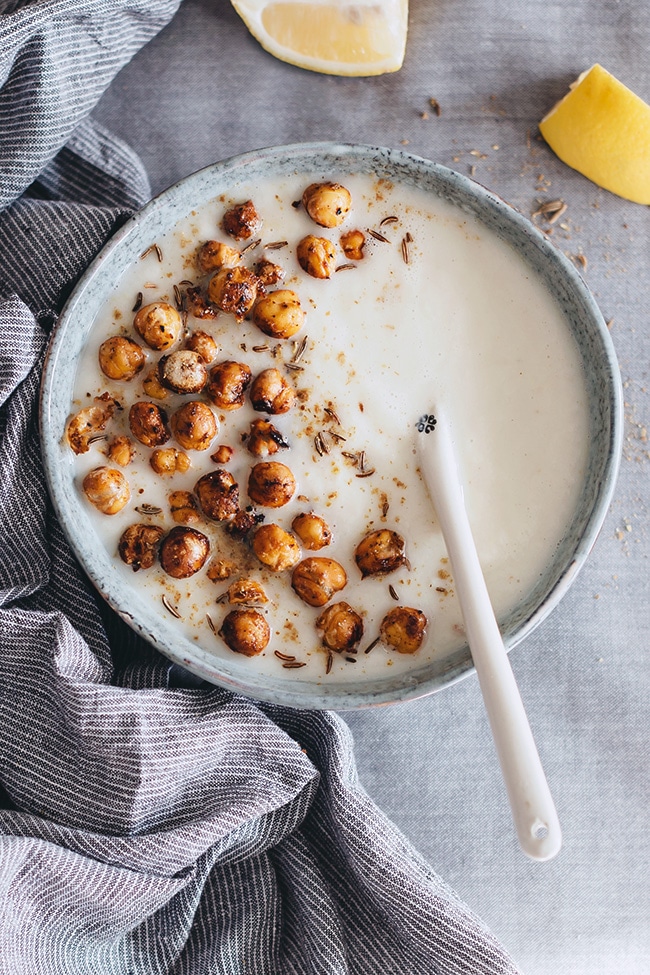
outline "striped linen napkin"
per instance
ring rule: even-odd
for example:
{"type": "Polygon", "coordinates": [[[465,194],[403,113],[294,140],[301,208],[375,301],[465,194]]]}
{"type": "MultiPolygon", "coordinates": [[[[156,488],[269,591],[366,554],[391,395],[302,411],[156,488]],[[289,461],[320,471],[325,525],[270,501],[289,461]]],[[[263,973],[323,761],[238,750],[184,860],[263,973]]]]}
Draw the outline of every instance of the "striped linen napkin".
{"type": "Polygon", "coordinates": [[[172,17],[178,4],[172,0],[0,1],[0,662],[0,972],[7,975],[308,975],[378,975],[515,975],[517,970],[500,945],[373,804],[357,782],[350,732],[333,713],[302,712],[253,702],[192,679],[135,636],[97,596],[74,560],[48,501],[40,459],[37,414],[39,380],[47,334],[75,280],[110,235],[150,195],[147,177],[131,150],[89,119],[90,111],[119,68],[172,17]]]}

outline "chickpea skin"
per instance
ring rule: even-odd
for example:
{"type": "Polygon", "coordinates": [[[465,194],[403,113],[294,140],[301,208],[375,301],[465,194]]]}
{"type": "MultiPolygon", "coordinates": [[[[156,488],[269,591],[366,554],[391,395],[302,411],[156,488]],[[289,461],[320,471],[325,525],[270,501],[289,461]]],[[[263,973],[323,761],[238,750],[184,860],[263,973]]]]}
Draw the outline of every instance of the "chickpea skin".
{"type": "Polygon", "coordinates": [[[225,411],[231,411],[239,409],[244,405],[246,392],[252,380],[252,373],[247,364],[228,360],[217,364],[209,373],[209,381],[205,392],[210,401],[218,408],[225,411]]]}
{"type": "Polygon", "coordinates": [[[98,355],[101,370],[109,379],[124,381],[130,381],[144,368],[146,359],[144,352],[138,343],[124,336],[112,336],[101,344],[98,355]]]}
{"type": "Polygon", "coordinates": [[[281,449],[288,448],[289,444],[286,440],[270,421],[263,419],[256,419],[251,422],[250,428],[245,441],[247,450],[254,456],[265,457],[275,454],[281,449]]]}
{"type": "Polygon", "coordinates": [[[201,401],[192,400],[182,405],[171,417],[171,429],[174,437],[181,447],[187,450],[194,450],[203,451],[208,449],[218,433],[219,426],[216,417],[208,405],[201,401]]]}
{"type": "Polygon", "coordinates": [[[364,256],[363,251],[365,244],[365,234],[360,230],[353,230],[341,235],[340,241],[341,247],[347,259],[355,261],[362,260],[364,256]]]}
{"type": "Polygon", "coordinates": [[[209,301],[207,294],[200,286],[189,286],[185,292],[185,304],[188,311],[193,317],[202,320],[215,319],[219,313],[218,309],[209,301]]]}
{"type": "Polygon", "coordinates": [[[264,603],[268,602],[268,598],[261,584],[256,580],[248,578],[243,578],[232,583],[227,590],[228,600],[230,604],[255,603],[264,603]]]}
{"type": "Polygon", "coordinates": [[[169,440],[170,434],[167,424],[168,418],[166,412],[154,403],[143,401],[132,404],[129,413],[129,424],[134,437],[141,443],[148,447],[161,446],[169,440]]]}
{"type": "Polygon", "coordinates": [[[263,652],[270,640],[270,629],[266,620],[261,613],[253,609],[236,609],[230,611],[224,619],[220,631],[220,635],[226,644],[232,651],[250,657],[258,655],[263,652]]]}
{"type": "Polygon", "coordinates": [[[406,563],[404,539],[397,532],[386,529],[380,529],[367,534],[357,547],[355,551],[355,560],[364,578],[368,576],[386,574],[397,569],[406,563]]]}
{"type": "Polygon", "coordinates": [[[83,489],[86,496],[93,506],[106,515],[114,515],[123,509],[130,499],[130,488],[127,480],[120,470],[104,466],[91,470],[83,479],[83,489]]]}
{"type": "Polygon", "coordinates": [[[239,512],[239,487],[232,474],[228,470],[219,469],[207,473],[198,480],[194,489],[203,513],[212,520],[219,521],[226,521],[234,517],[239,512]]]}
{"type": "Polygon", "coordinates": [[[363,622],[359,614],[345,601],[331,604],[316,620],[316,628],[321,631],[323,645],[334,652],[355,651],[363,635],[364,629],[363,622]]]}
{"type": "Polygon", "coordinates": [[[173,578],[180,579],[189,578],[198,572],[204,565],[209,555],[210,545],[208,538],[201,532],[190,527],[176,526],[169,533],[160,546],[159,556],[161,565],[164,571],[173,578]]]}
{"type": "Polygon", "coordinates": [[[198,524],[200,520],[196,502],[192,493],[186,490],[178,490],[170,493],[168,498],[171,516],[174,521],[178,524],[185,525],[198,524]]]}
{"type": "Polygon", "coordinates": [[[309,605],[318,607],[323,606],[330,600],[335,593],[343,589],[347,583],[347,575],[343,567],[334,560],[322,557],[308,557],[296,565],[292,574],[292,587],[300,598],[309,605]]]}
{"type": "Polygon", "coordinates": [[[219,347],[217,343],[210,334],[202,330],[197,329],[190,334],[185,343],[187,349],[196,353],[200,356],[204,363],[208,364],[214,361],[219,351],[219,347]]]}
{"type": "Polygon", "coordinates": [[[328,182],[310,184],[305,190],[302,197],[303,206],[313,221],[323,227],[332,228],[341,224],[349,212],[351,205],[351,195],[345,187],[338,183],[327,181],[328,182]]]}
{"type": "Polygon", "coordinates": [[[292,337],[304,324],[305,312],[301,307],[299,297],[294,291],[287,289],[280,289],[271,292],[261,298],[256,302],[253,312],[253,319],[258,328],[265,334],[275,338],[284,339],[292,337]]]}
{"type": "Polygon", "coordinates": [[[238,321],[242,321],[251,310],[257,297],[258,281],[254,273],[245,267],[236,267],[232,268],[223,268],[214,275],[208,285],[208,299],[221,310],[227,313],[233,314],[238,321]]]}
{"type": "Polygon", "coordinates": [[[188,456],[184,452],[171,448],[157,448],[152,453],[150,460],[150,465],[156,474],[163,476],[186,472],[191,467],[191,462],[188,456]]]}
{"type": "Polygon", "coordinates": [[[267,259],[263,259],[255,264],[254,271],[261,287],[267,288],[280,283],[285,279],[285,272],[283,268],[267,259]]]}
{"type": "Polygon", "coordinates": [[[419,610],[402,606],[389,610],[380,626],[380,635],[382,642],[398,652],[404,654],[412,654],[418,651],[426,633],[427,617],[419,610]]]}
{"type": "Polygon", "coordinates": [[[198,394],[206,386],[208,379],[208,375],[205,363],[199,353],[186,349],[181,349],[161,357],[158,364],[158,374],[161,385],[174,392],[181,394],[198,394]]]}
{"type": "Polygon", "coordinates": [[[223,230],[236,240],[248,239],[261,229],[262,221],[252,201],[248,200],[231,208],[225,212],[222,221],[223,230]]]}
{"type": "Polygon", "coordinates": [[[320,549],[329,545],[332,539],[332,534],[330,529],[324,519],[312,512],[297,514],[292,523],[292,528],[299,538],[305,548],[312,551],[320,549]]]}
{"type": "Polygon", "coordinates": [[[329,279],[335,270],[336,258],[336,249],[334,244],[325,238],[308,235],[300,241],[297,247],[297,259],[302,269],[312,277],[320,279],[329,279]]]}
{"type": "Polygon", "coordinates": [[[250,473],[248,483],[248,495],[256,503],[265,507],[278,508],[288,503],[291,499],[296,489],[296,482],[293,474],[287,466],[279,462],[269,461],[255,464],[250,473]]]}
{"type": "Polygon", "coordinates": [[[160,526],[143,523],[135,523],[126,528],[121,537],[118,544],[118,552],[121,559],[135,571],[151,568],[155,563],[158,546],[164,534],[164,529],[160,526]]]}
{"type": "Polygon", "coordinates": [[[259,561],[274,572],[279,572],[293,567],[300,560],[301,554],[300,548],[294,536],[276,524],[263,524],[257,530],[253,538],[252,548],[259,561]]]}
{"type": "Polygon", "coordinates": [[[128,466],[131,462],[135,454],[135,449],[131,440],[125,436],[117,436],[109,442],[106,453],[110,460],[122,467],[128,466]]]}
{"type": "Polygon", "coordinates": [[[288,412],[295,403],[296,395],[295,391],[282,375],[278,369],[270,368],[261,372],[253,381],[250,392],[250,397],[253,408],[258,412],[263,412],[273,415],[278,415],[288,412]]]}
{"type": "Polygon", "coordinates": [[[214,272],[224,267],[232,267],[240,263],[241,259],[241,255],[239,251],[227,244],[216,240],[208,240],[200,247],[197,257],[197,263],[200,270],[204,273],[214,272]]]}
{"type": "Polygon", "coordinates": [[[133,324],[138,333],[149,347],[158,351],[165,351],[173,346],[179,337],[182,330],[182,321],[178,310],[166,302],[154,302],[142,307],[135,316],[133,324]]]}
{"type": "Polygon", "coordinates": [[[167,389],[162,386],[159,379],[158,370],[157,366],[149,371],[143,380],[143,390],[147,396],[152,399],[163,400],[167,398],[169,394],[167,389]]]}

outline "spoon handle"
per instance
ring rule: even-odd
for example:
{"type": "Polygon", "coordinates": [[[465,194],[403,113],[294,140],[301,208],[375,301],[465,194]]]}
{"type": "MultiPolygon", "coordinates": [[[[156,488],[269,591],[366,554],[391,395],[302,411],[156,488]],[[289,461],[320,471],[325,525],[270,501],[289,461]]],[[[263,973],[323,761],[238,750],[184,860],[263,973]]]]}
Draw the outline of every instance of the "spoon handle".
{"type": "Polygon", "coordinates": [[[489,597],[464,503],[463,491],[450,432],[444,417],[437,413],[435,419],[429,414],[429,424],[418,423],[420,467],[436,511],[451,563],[455,587],[463,615],[468,642],[476,669],[504,780],[520,845],[523,851],[532,859],[547,860],[556,855],[561,845],[561,831],[557,814],[517,685],[489,597]]]}

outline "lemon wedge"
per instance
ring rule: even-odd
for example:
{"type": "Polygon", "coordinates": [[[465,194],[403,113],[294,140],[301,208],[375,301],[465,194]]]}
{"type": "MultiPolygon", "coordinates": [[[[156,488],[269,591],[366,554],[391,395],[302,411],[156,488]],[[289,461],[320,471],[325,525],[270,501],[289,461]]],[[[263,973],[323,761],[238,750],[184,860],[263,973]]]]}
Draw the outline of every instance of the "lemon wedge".
{"type": "Polygon", "coordinates": [[[650,204],[650,106],[597,63],[572,83],[569,93],[538,124],[542,136],[561,160],[600,186],[624,198],[637,203],[650,204]]]}
{"type": "Polygon", "coordinates": [[[408,23],[408,0],[291,0],[232,0],[233,5],[251,33],[266,50],[280,60],[320,73],[354,76],[368,76],[397,71],[403,63],[408,23]]]}

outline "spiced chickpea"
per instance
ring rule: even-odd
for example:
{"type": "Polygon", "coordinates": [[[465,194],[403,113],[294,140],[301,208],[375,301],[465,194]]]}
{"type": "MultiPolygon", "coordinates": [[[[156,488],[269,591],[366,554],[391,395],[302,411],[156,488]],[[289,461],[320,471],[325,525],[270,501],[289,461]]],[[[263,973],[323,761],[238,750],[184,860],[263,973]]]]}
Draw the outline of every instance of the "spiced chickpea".
{"type": "Polygon", "coordinates": [[[298,243],[296,252],[298,261],[302,269],[312,277],[320,279],[329,279],[335,270],[336,260],[336,246],[326,238],[308,235],[298,243]]]}
{"type": "Polygon", "coordinates": [[[261,229],[262,221],[252,201],[248,200],[232,207],[226,211],[222,219],[223,230],[236,240],[248,239],[261,229]]]}
{"type": "Polygon", "coordinates": [[[187,310],[193,317],[202,320],[216,319],[220,311],[211,303],[205,290],[199,286],[191,286],[186,289],[184,302],[187,310]]]}
{"type": "Polygon", "coordinates": [[[256,275],[247,268],[242,266],[231,268],[223,268],[212,277],[208,285],[208,299],[221,310],[234,315],[238,321],[242,321],[251,310],[257,297],[258,283],[256,275]]]}
{"type": "Polygon", "coordinates": [[[213,559],[210,563],[206,572],[208,579],[214,583],[223,581],[229,578],[236,570],[236,565],[232,562],[226,559],[213,559]]]}
{"type": "Polygon", "coordinates": [[[155,563],[158,546],[164,534],[164,529],[160,526],[143,523],[137,523],[127,527],[120,538],[118,545],[118,553],[123,562],[132,567],[134,571],[151,568],[155,563]]]}
{"type": "Polygon", "coordinates": [[[332,539],[332,534],[330,529],[324,519],[312,512],[299,514],[295,517],[292,523],[292,527],[294,531],[298,536],[304,547],[309,550],[318,550],[329,545],[332,539]]]}
{"type": "Polygon", "coordinates": [[[177,490],[170,493],[168,498],[171,516],[174,521],[178,524],[186,525],[197,524],[200,520],[195,499],[191,492],[186,490],[177,490]]]}
{"type": "Polygon", "coordinates": [[[263,652],[270,640],[270,628],[264,616],[255,609],[235,609],[230,611],[224,619],[220,631],[220,635],[226,644],[232,651],[250,657],[258,655],[263,652]]]}
{"type": "Polygon", "coordinates": [[[207,473],[200,478],[196,484],[194,489],[203,513],[212,520],[219,521],[225,521],[234,517],[239,512],[239,487],[233,475],[227,470],[219,469],[207,473]]]}
{"type": "Polygon", "coordinates": [[[302,197],[303,205],[312,220],[319,225],[328,228],[336,227],[342,223],[350,209],[352,200],[350,192],[339,183],[328,181],[327,182],[310,184],[305,190],[302,197]]]}
{"type": "Polygon", "coordinates": [[[363,251],[365,244],[365,234],[360,230],[353,230],[341,235],[340,240],[341,247],[345,255],[348,260],[358,261],[362,260],[364,256],[363,251]]]}
{"type": "Polygon", "coordinates": [[[243,578],[232,583],[227,590],[228,600],[230,604],[255,603],[264,603],[268,602],[268,598],[262,585],[256,580],[248,578],[243,578]]]}
{"type": "Polygon", "coordinates": [[[234,537],[240,539],[244,539],[252,529],[258,525],[265,517],[259,514],[253,507],[247,505],[247,508],[238,510],[232,519],[229,520],[226,526],[227,532],[234,537]]]}
{"type": "Polygon", "coordinates": [[[167,413],[160,407],[153,403],[145,401],[139,401],[132,405],[129,412],[129,426],[135,438],[141,443],[148,447],[161,446],[169,440],[170,434],[167,424],[168,420],[167,413]]]}
{"type": "Polygon", "coordinates": [[[292,587],[299,597],[309,605],[318,607],[323,606],[330,600],[335,593],[343,589],[347,583],[347,575],[344,568],[334,560],[322,557],[308,557],[296,565],[292,574],[292,587]]]}
{"type": "Polygon", "coordinates": [[[208,538],[201,532],[193,528],[184,526],[175,526],[161,543],[159,556],[161,565],[164,571],[173,578],[180,579],[189,578],[198,572],[204,565],[209,555],[210,545],[208,538]]]}
{"type": "Polygon", "coordinates": [[[274,572],[279,572],[291,568],[300,560],[301,554],[300,548],[294,536],[276,524],[262,524],[253,535],[252,548],[259,561],[274,572]]]}
{"type": "Polygon", "coordinates": [[[352,651],[356,649],[363,635],[364,630],[362,618],[347,602],[342,601],[328,606],[317,619],[315,625],[322,635],[322,642],[325,647],[336,652],[352,651]]]}
{"type": "Polygon", "coordinates": [[[201,401],[192,400],[182,405],[171,417],[171,429],[174,437],[181,447],[187,450],[194,450],[203,451],[208,449],[216,436],[219,428],[217,420],[213,412],[207,404],[201,401]]]}
{"type": "Polygon", "coordinates": [[[254,271],[261,287],[267,288],[280,283],[285,279],[285,272],[283,268],[267,259],[263,259],[255,264],[254,271]]]}
{"type": "Polygon", "coordinates": [[[152,399],[163,400],[167,398],[169,394],[167,389],[161,385],[158,373],[158,367],[156,366],[147,373],[142,383],[145,394],[152,399]]]}
{"type": "Polygon", "coordinates": [[[245,442],[247,450],[254,456],[265,457],[275,454],[281,449],[290,447],[288,442],[269,420],[261,419],[255,419],[251,423],[245,442]]]}
{"type": "Polygon", "coordinates": [[[275,338],[286,339],[294,335],[304,324],[305,314],[297,294],[289,289],[279,289],[262,296],[255,304],[253,312],[253,319],[258,328],[265,334],[275,338]]]}
{"type": "Polygon", "coordinates": [[[214,453],[210,455],[210,459],[217,464],[222,465],[229,463],[233,456],[234,452],[233,448],[223,444],[218,446],[214,453]]]}
{"type": "Polygon", "coordinates": [[[232,267],[240,263],[241,259],[241,255],[239,251],[227,244],[216,240],[207,240],[200,248],[197,255],[197,263],[200,270],[205,273],[209,273],[219,270],[224,267],[232,267]]]}
{"type": "Polygon", "coordinates": [[[205,363],[199,353],[188,349],[181,349],[161,357],[158,364],[158,374],[161,385],[174,392],[181,394],[197,394],[204,388],[208,380],[208,375],[205,363]]]}
{"type": "Polygon", "coordinates": [[[107,447],[107,455],[110,460],[122,467],[128,466],[131,462],[135,454],[135,448],[131,440],[125,436],[117,436],[110,441],[107,447]]]}
{"type": "Polygon", "coordinates": [[[135,329],[149,347],[158,351],[165,351],[173,346],[178,339],[182,330],[182,319],[177,309],[165,302],[154,302],[142,307],[136,314],[133,322],[135,329]]]}
{"type": "Polygon", "coordinates": [[[388,612],[380,624],[380,637],[383,643],[402,654],[412,654],[418,651],[426,635],[427,617],[419,610],[403,606],[398,606],[388,612]]]}
{"type": "Polygon", "coordinates": [[[240,408],[244,405],[246,392],[252,380],[252,373],[249,367],[244,363],[232,361],[224,361],[216,365],[209,373],[209,381],[205,391],[207,396],[216,407],[225,411],[232,411],[240,408]]]}
{"type": "Polygon", "coordinates": [[[266,507],[278,508],[288,503],[295,492],[296,486],[294,475],[286,465],[275,461],[266,461],[254,465],[250,473],[248,483],[248,493],[251,499],[256,503],[266,507]]]}
{"type": "Polygon", "coordinates": [[[120,470],[103,466],[92,470],[84,477],[82,486],[87,499],[101,512],[108,515],[114,515],[123,509],[130,499],[130,488],[127,480],[120,470]]]}
{"type": "Polygon", "coordinates": [[[358,545],[355,551],[355,560],[364,578],[371,575],[387,574],[397,569],[406,563],[404,539],[396,532],[385,528],[368,533],[358,545]]]}
{"type": "Polygon", "coordinates": [[[75,454],[86,453],[90,448],[90,442],[94,437],[101,436],[116,409],[116,402],[107,393],[96,399],[93,406],[86,407],[77,412],[68,423],[66,434],[69,445],[75,454]]]}
{"type": "Polygon", "coordinates": [[[157,448],[152,453],[150,460],[150,465],[156,474],[163,476],[186,472],[191,467],[191,462],[187,454],[174,448],[157,448]]]}
{"type": "Polygon", "coordinates": [[[141,346],[133,340],[123,336],[112,336],[101,344],[98,354],[99,364],[103,373],[110,379],[124,381],[131,381],[145,366],[146,358],[141,346]]]}
{"type": "Polygon", "coordinates": [[[250,391],[250,397],[253,408],[257,411],[275,415],[282,414],[289,411],[295,402],[296,394],[293,388],[276,368],[269,368],[261,372],[253,381],[250,391]]]}
{"type": "Polygon", "coordinates": [[[185,347],[199,355],[204,363],[208,364],[214,361],[219,351],[219,347],[217,343],[209,333],[197,329],[190,334],[186,340],[185,347]]]}

